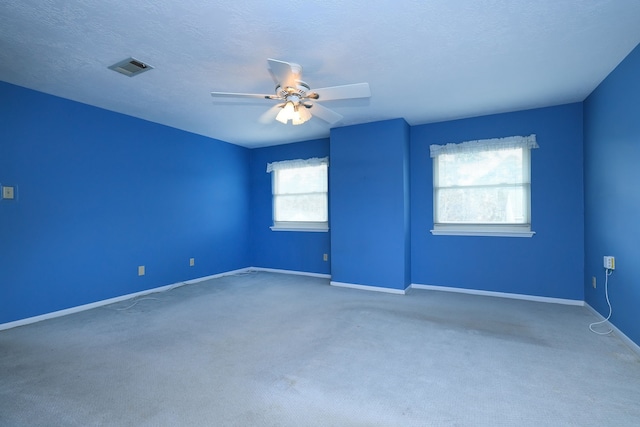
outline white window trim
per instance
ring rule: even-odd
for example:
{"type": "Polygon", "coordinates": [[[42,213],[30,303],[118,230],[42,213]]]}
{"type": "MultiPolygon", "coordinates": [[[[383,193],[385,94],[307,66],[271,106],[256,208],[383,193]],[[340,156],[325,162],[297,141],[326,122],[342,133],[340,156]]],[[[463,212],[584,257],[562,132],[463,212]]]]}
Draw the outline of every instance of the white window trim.
{"type": "MultiPolygon", "coordinates": [[[[313,232],[328,232],[329,228],[328,221],[324,222],[283,221],[276,221],[273,219],[273,225],[269,227],[273,231],[313,232]]],[[[291,169],[310,166],[329,165],[328,157],[319,158],[316,157],[308,159],[298,159],[267,163],[267,172],[271,173],[278,170],[291,169]]],[[[272,193],[272,219],[275,218],[275,205],[273,202],[274,195],[272,193]]],[[[274,187],[275,174],[272,174],[272,190],[274,187]]],[[[327,195],[328,198],[328,190],[327,195]]]]}
{"type": "Polygon", "coordinates": [[[328,223],[324,222],[289,222],[281,221],[276,223],[269,228],[273,231],[294,231],[317,232],[328,232],[329,230],[328,223]]]}
{"type": "MultiPolygon", "coordinates": [[[[530,173],[531,169],[530,160],[530,150],[539,147],[536,140],[536,134],[525,137],[519,136],[470,141],[457,144],[451,143],[444,145],[430,145],[430,155],[434,160],[433,172],[434,180],[434,190],[437,185],[437,164],[435,160],[438,155],[474,151],[481,148],[488,149],[500,149],[522,147],[524,152],[529,184],[528,192],[529,202],[527,207],[529,221],[531,217],[531,184],[530,173]]],[[[429,231],[434,235],[473,236],[508,237],[522,237],[529,238],[536,234],[531,228],[531,224],[490,224],[434,223],[433,229],[429,231]]],[[[434,191],[433,209],[434,221],[437,216],[437,204],[434,191]]]]}
{"type": "Polygon", "coordinates": [[[530,225],[526,225],[478,224],[436,224],[430,232],[434,235],[471,236],[513,237],[531,237],[536,233],[530,230],[530,225]]]}

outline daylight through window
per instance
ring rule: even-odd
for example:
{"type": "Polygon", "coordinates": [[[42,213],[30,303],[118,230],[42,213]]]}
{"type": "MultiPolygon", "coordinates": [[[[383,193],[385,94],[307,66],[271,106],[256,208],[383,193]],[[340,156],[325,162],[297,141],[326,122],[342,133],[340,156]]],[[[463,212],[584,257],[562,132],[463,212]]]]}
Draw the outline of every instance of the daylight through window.
{"type": "Polygon", "coordinates": [[[313,158],[304,160],[297,160],[269,163],[266,171],[272,173],[273,214],[273,230],[328,231],[328,158],[313,158]]]}
{"type": "Polygon", "coordinates": [[[531,230],[531,207],[530,150],[538,147],[534,134],[527,137],[513,137],[465,142],[460,144],[434,145],[430,147],[433,160],[434,234],[489,235],[522,236],[527,238],[534,234],[531,230]]]}

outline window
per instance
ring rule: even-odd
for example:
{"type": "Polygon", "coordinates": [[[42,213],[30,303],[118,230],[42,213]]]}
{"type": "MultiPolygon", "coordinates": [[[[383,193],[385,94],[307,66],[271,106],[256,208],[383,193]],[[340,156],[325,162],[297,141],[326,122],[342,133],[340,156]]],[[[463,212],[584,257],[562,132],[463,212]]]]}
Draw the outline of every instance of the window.
{"type": "Polygon", "coordinates": [[[302,160],[294,160],[270,163],[267,166],[267,172],[272,173],[273,217],[273,223],[272,230],[295,231],[328,231],[328,157],[302,160]]]}
{"type": "Polygon", "coordinates": [[[431,145],[431,155],[433,162],[434,234],[511,236],[516,237],[530,237],[535,233],[531,231],[530,196],[530,150],[538,147],[534,134],[527,137],[514,137],[464,142],[459,144],[431,145]]]}

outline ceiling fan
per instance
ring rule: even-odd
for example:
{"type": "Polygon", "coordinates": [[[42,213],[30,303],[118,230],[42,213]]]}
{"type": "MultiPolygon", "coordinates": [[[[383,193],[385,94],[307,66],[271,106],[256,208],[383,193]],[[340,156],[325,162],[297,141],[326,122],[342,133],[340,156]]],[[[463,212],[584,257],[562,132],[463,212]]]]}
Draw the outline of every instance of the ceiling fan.
{"type": "Polygon", "coordinates": [[[343,116],[332,110],[318,103],[322,101],[327,101],[370,97],[371,93],[368,83],[361,83],[321,88],[312,90],[308,84],[301,80],[302,74],[302,68],[299,64],[286,62],[268,58],[269,71],[276,85],[274,95],[262,94],[218,92],[211,92],[212,97],[251,98],[257,98],[281,101],[266,112],[260,117],[260,123],[269,123],[274,117],[278,121],[286,125],[290,119],[293,125],[298,125],[306,122],[314,116],[332,124],[341,120],[343,116]]]}

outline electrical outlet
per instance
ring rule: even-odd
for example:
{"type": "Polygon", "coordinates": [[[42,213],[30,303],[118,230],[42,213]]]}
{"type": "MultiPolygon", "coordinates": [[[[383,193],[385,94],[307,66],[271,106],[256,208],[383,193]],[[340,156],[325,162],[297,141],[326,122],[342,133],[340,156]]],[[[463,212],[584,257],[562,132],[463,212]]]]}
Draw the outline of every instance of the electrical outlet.
{"type": "Polygon", "coordinates": [[[2,186],[2,193],[1,195],[2,199],[9,200],[14,200],[15,198],[15,187],[13,186],[2,186]]]}
{"type": "Polygon", "coordinates": [[[615,258],[612,256],[604,256],[603,261],[604,268],[610,270],[615,270],[615,258]]]}
{"type": "Polygon", "coordinates": [[[194,266],[195,264],[195,260],[194,258],[190,258],[189,263],[190,266],[194,266]]]}
{"type": "Polygon", "coordinates": [[[594,289],[597,287],[597,281],[595,276],[593,276],[592,279],[592,285],[594,289]]]}
{"type": "Polygon", "coordinates": [[[328,254],[324,253],[326,254],[323,254],[323,261],[328,261],[328,254]]]}
{"type": "Polygon", "coordinates": [[[139,266],[138,267],[138,275],[140,276],[144,276],[145,274],[145,266],[143,265],[139,266]]]}

